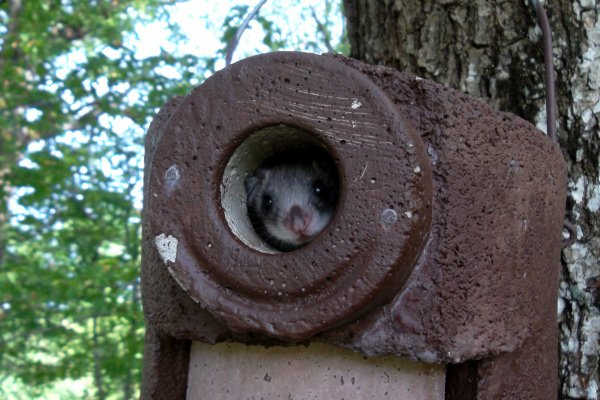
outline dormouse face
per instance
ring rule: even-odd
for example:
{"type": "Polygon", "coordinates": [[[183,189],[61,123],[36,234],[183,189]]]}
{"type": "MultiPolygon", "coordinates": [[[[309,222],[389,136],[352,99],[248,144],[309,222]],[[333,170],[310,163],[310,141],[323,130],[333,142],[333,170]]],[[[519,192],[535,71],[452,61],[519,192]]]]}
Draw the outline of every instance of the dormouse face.
{"type": "Polygon", "coordinates": [[[323,230],[330,220],[337,204],[338,190],[338,184],[337,173],[325,164],[317,160],[311,160],[300,163],[285,163],[260,169],[251,177],[246,180],[246,187],[248,195],[248,206],[249,216],[257,233],[271,246],[282,251],[289,251],[301,247],[323,230]]]}

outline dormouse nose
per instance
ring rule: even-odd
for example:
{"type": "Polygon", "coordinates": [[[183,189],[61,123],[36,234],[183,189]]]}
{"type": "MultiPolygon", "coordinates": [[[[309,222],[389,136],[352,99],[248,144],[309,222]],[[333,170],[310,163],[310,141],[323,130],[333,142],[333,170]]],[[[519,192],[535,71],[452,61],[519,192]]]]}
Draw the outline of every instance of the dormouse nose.
{"type": "Polygon", "coordinates": [[[303,234],[309,226],[312,219],[311,214],[305,209],[298,205],[293,205],[290,209],[288,214],[285,220],[285,224],[287,228],[296,233],[303,234]]]}

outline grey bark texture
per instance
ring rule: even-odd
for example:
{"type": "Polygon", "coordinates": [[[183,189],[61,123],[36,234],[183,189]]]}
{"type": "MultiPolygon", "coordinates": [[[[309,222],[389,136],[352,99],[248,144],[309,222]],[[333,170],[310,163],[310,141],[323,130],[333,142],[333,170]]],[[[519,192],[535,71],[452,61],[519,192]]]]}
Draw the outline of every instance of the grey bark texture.
{"type": "MultiPolygon", "coordinates": [[[[529,0],[494,1],[490,0],[344,0],[352,57],[371,64],[385,65],[438,82],[484,100],[497,109],[514,113],[546,131],[546,122],[543,55],[541,36],[534,9],[529,0]]],[[[558,306],[559,340],[559,399],[599,399],[600,273],[600,130],[598,122],[600,115],[600,4],[593,0],[568,1],[558,0],[544,4],[553,30],[554,49],[554,65],[557,80],[558,130],[559,142],[569,169],[569,189],[566,217],[578,227],[577,242],[562,252],[562,270],[558,306]]]]}

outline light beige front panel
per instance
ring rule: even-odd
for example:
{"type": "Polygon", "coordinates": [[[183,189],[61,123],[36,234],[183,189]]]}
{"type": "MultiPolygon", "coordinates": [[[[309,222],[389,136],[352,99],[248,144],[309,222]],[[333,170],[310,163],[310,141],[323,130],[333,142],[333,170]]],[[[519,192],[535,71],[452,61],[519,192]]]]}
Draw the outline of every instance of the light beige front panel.
{"type": "Polygon", "coordinates": [[[335,400],[391,399],[398,400],[444,400],[445,366],[441,365],[420,363],[394,357],[367,357],[351,351],[320,343],[314,343],[309,346],[279,347],[250,346],[234,343],[224,343],[213,346],[195,341],[192,345],[188,382],[187,400],[259,400],[282,399],[304,400],[312,399],[335,400]]]}

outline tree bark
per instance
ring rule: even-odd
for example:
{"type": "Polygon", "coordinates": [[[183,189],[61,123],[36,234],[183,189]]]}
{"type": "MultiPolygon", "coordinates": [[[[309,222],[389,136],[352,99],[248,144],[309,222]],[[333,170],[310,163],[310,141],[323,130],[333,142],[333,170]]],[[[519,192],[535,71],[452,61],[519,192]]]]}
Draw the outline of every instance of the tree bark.
{"type": "MultiPolygon", "coordinates": [[[[490,0],[379,0],[344,0],[352,57],[368,63],[385,65],[438,82],[484,100],[497,109],[514,113],[546,131],[544,71],[541,35],[534,8],[529,0],[494,1],[490,0]]],[[[559,296],[558,317],[560,336],[559,397],[563,399],[597,399],[600,394],[598,387],[599,372],[600,300],[600,178],[600,133],[598,122],[600,114],[600,3],[593,0],[569,1],[557,0],[545,5],[553,32],[554,48],[554,65],[557,79],[558,137],[569,170],[569,192],[566,217],[578,227],[577,242],[562,252],[562,273],[559,296]]]]}

